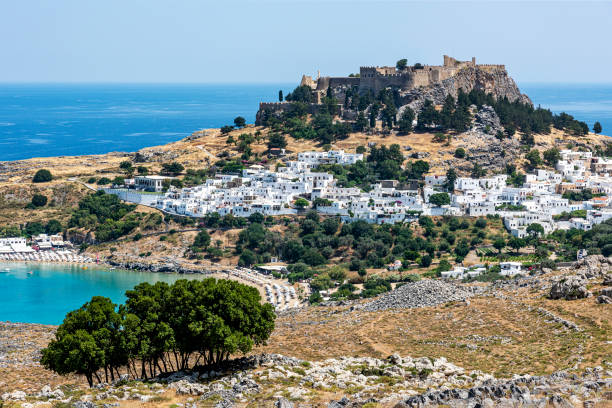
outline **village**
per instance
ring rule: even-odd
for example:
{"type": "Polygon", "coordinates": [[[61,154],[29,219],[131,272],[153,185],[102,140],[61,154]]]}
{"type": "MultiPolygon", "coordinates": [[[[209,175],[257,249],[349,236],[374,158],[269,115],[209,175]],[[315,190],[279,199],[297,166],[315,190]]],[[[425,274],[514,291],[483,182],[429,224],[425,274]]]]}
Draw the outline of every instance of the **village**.
{"type": "MultiPolygon", "coordinates": [[[[222,216],[229,214],[239,217],[247,217],[255,213],[270,216],[297,214],[312,204],[322,214],[341,217],[344,222],[359,220],[380,224],[415,221],[420,215],[437,216],[448,215],[477,217],[491,215],[503,217],[504,225],[513,236],[524,237],[528,235],[528,226],[536,223],[542,226],[545,234],[560,229],[574,229],[587,230],[612,217],[612,211],[609,207],[612,188],[612,161],[593,156],[591,152],[578,152],[563,150],[555,171],[538,169],[532,174],[527,174],[521,187],[508,186],[508,176],[504,174],[483,178],[457,177],[452,191],[448,191],[446,175],[425,175],[422,189],[417,182],[401,183],[396,180],[383,180],[373,184],[367,193],[356,187],[339,187],[332,174],[315,170],[318,166],[329,163],[344,165],[353,164],[364,159],[363,154],[340,151],[298,153],[296,161],[288,161],[274,171],[257,164],[244,169],[241,174],[218,174],[199,186],[179,189],[171,187],[163,194],[149,196],[149,205],[169,213],[193,217],[202,217],[215,211],[222,216]],[[593,194],[589,200],[575,201],[563,197],[564,193],[588,190],[593,194]],[[450,203],[439,205],[431,202],[431,196],[447,191],[450,199],[450,203]]],[[[142,176],[136,178],[136,189],[161,192],[163,183],[147,184],[151,180],[162,180],[162,176],[142,176]]],[[[125,189],[105,189],[110,193],[118,194],[123,199],[143,203],[142,195],[125,189]]],[[[125,180],[133,188],[135,180],[125,180]]]]}

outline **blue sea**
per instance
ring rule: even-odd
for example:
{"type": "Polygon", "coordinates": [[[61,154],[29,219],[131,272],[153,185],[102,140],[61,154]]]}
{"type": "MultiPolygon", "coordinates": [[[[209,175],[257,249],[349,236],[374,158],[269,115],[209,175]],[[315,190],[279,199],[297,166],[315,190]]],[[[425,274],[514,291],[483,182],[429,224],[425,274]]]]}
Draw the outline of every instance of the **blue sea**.
{"type": "MultiPolygon", "coordinates": [[[[286,95],[296,84],[52,84],[0,84],[0,160],[18,160],[32,157],[105,153],[111,151],[134,151],[147,146],[157,145],[179,140],[197,130],[231,124],[236,116],[244,116],[252,124],[260,101],[277,101],[279,88],[286,95]]],[[[592,126],[595,121],[600,121],[606,134],[612,134],[612,84],[541,84],[527,83],[519,85],[522,91],[530,96],[533,102],[556,112],[566,111],[592,126]]]]}
{"type": "Polygon", "coordinates": [[[0,263],[0,320],[5,321],[48,324],[56,325],[61,323],[66,313],[79,307],[96,295],[108,297],[117,304],[125,302],[124,292],[143,282],[154,283],[160,281],[171,283],[179,279],[201,279],[205,275],[185,275],[117,270],[94,266],[88,266],[85,270],[82,266],[74,265],[43,263],[0,263]]]}
{"type": "Polygon", "coordinates": [[[544,108],[550,109],[554,113],[566,112],[572,115],[578,120],[586,122],[592,131],[593,124],[598,120],[601,124],[603,129],[602,133],[607,135],[612,136],[612,83],[600,84],[548,84],[524,83],[519,85],[521,92],[527,94],[531,99],[535,106],[539,105],[544,108]]]}
{"type": "Polygon", "coordinates": [[[0,161],[24,159],[34,157],[107,153],[111,151],[135,151],[144,147],[158,145],[179,140],[198,130],[232,124],[236,116],[244,116],[248,123],[254,123],[259,101],[277,101],[280,88],[286,95],[296,84],[119,84],[0,84],[0,161]]]}

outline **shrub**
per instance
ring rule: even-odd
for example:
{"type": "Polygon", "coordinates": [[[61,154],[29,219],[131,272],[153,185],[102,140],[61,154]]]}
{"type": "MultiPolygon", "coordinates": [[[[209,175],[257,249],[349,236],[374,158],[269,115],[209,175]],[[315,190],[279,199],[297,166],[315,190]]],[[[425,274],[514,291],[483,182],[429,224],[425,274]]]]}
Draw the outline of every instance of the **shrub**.
{"type": "Polygon", "coordinates": [[[47,197],[41,194],[34,194],[32,198],[31,203],[34,207],[42,207],[46,205],[47,203],[47,197]]]}
{"type": "Polygon", "coordinates": [[[52,175],[50,171],[46,169],[39,169],[35,174],[32,180],[34,183],[48,182],[52,180],[52,175]]]}
{"type": "Polygon", "coordinates": [[[427,255],[423,255],[425,256],[422,256],[420,262],[420,266],[424,267],[428,267],[431,265],[432,261],[432,260],[431,256],[427,255]]]}
{"type": "Polygon", "coordinates": [[[465,149],[460,147],[456,149],[454,155],[457,158],[464,158],[466,154],[465,149]]]}

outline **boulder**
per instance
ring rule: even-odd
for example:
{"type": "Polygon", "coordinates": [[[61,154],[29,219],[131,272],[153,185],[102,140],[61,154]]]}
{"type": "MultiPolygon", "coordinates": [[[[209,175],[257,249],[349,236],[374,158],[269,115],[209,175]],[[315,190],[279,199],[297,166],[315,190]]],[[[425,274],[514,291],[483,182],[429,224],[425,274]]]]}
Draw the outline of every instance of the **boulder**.
{"type": "Polygon", "coordinates": [[[598,277],[602,275],[606,275],[611,269],[612,260],[601,255],[590,255],[578,261],[574,265],[574,269],[576,269],[578,274],[583,274],[587,278],[591,278],[598,277]]]}
{"type": "Polygon", "coordinates": [[[585,298],[593,295],[587,290],[586,285],[587,282],[582,275],[573,275],[564,277],[552,285],[549,295],[550,299],[562,299],[571,300],[585,298]]]}
{"type": "Polygon", "coordinates": [[[196,396],[202,395],[210,391],[209,387],[203,384],[192,382],[185,380],[180,380],[170,384],[170,388],[174,389],[177,394],[186,395],[192,395],[196,396]]]}
{"type": "Polygon", "coordinates": [[[26,397],[26,393],[23,391],[14,391],[10,393],[6,393],[2,394],[1,399],[4,401],[24,401],[26,397]]]}
{"type": "Polygon", "coordinates": [[[612,298],[612,287],[608,288],[603,288],[600,293],[600,295],[606,296],[612,298]]]}
{"type": "Polygon", "coordinates": [[[284,397],[280,397],[275,403],[275,408],[294,408],[294,404],[285,398],[284,397]]]}
{"type": "Polygon", "coordinates": [[[96,408],[96,406],[93,402],[89,401],[78,401],[73,404],[73,407],[76,408],[96,408]]]}
{"type": "Polygon", "coordinates": [[[52,390],[50,386],[48,385],[47,385],[42,388],[41,392],[37,395],[39,397],[46,398],[63,399],[65,395],[64,394],[59,388],[55,390],[52,390]]]}
{"type": "Polygon", "coordinates": [[[603,295],[601,295],[597,297],[597,302],[600,304],[612,304],[612,297],[610,297],[603,295]]]}

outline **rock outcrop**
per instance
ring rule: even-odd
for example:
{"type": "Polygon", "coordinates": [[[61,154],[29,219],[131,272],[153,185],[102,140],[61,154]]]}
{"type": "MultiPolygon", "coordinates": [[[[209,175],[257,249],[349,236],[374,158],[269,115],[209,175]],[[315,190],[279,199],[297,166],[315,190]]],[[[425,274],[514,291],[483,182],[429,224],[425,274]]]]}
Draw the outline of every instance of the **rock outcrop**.
{"type": "Polygon", "coordinates": [[[407,283],[398,288],[379,297],[373,301],[363,306],[363,309],[369,311],[376,311],[390,309],[398,309],[415,308],[433,306],[453,301],[463,301],[474,295],[469,289],[450,283],[438,280],[427,279],[412,283],[407,283]]]}
{"type": "Polygon", "coordinates": [[[586,287],[587,281],[582,275],[576,275],[572,276],[567,276],[562,278],[557,282],[553,284],[548,295],[552,299],[559,299],[572,300],[584,298],[592,296],[592,293],[588,291],[586,287]]]}
{"type": "Polygon", "coordinates": [[[576,274],[584,275],[587,279],[600,277],[605,276],[612,270],[612,258],[607,258],[602,255],[590,255],[578,261],[574,265],[574,269],[576,274]]]}
{"type": "Polygon", "coordinates": [[[467,93],[474,89],[490,93],[497,98],[507,98],[511,101],[519,101],[525,103],[532,103],[528,96],[521,93],[515,82],[508,74],[506,70],[497,69],[495,70],[486,70],[477,66],[463,68],[454,76],[427,87],[414,89],[404,92],[400,92],[403,104],[408,104],[414,111],[419,111],[427,98],[435,104],[442,105],[447,96],[451,95],[456,99],[460,89],[467,93]]]}

